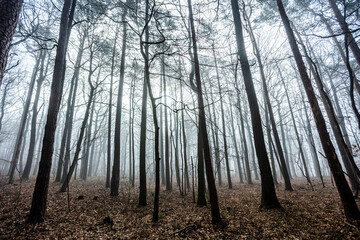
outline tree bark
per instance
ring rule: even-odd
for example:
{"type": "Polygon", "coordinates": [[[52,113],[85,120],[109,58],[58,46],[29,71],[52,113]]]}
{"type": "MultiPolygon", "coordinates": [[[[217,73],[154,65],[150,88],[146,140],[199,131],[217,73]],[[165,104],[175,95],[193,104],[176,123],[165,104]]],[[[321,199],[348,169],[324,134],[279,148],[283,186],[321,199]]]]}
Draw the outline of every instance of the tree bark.
{"type": "Polygon", "coordinates": [[[10,49],[13,36],[15,32],[17,23],[22,6],[24,0],[1,0],[0,3],[0,87],[5,73],[8,54],[10,49]]]}
{"type": "Polygon", "coordinates": [[[60,106],[63,88],[63,78],[64,74],[67,43],[68,36],[67,36],[70,18],[69,17],[72,0],[65,0],[62,10],[58,43],[52,82],[47,119],[44,135],[40,162],[39,165],[39,169],[35,185],[32,201],[28,222],[32,223],[36,223],[44,221],[46,209],[47,197],[52,159],[54,148],[54,140],[56,129],[58,112],[60,106]]]}
{"type": "Polygon", "coordinates": [[[223,222],[220,215],[220,211],[218,203],[218,199],[213,172],[211,160],[211,156],[206,126],[206,118],[205,113],[203,96],[201,84],[200,68],[197,50],[197,44],[194,23],[191,0],[188,0],[189,13],[189,17],[191,29],[191,36],[193,44],[194,60],[195,73],[195,77],[197,89],[198,100],[199,116],[199,130],[201,134],[203,147],[204,159],[206,167],[206,172],[208,187],[210,198],[211,209],[212,217],[212,224],[217,224],[223,222]]]}
{"type": "Polygon", "coordinates": [[[114,144],[114,159],[112,172],[111,185],[111,191],[110,196],[117,196],[119,193],[120,169],[120,156],[121,134],[120,136],[121,130],[121,123],[123,90],[124,83],[125,67],[126,48],[127,34],[127,23],[125,22],[127,13],[127,9],[126,5],[123,9],[122,18],[123,25],[122,44],[121,60],[120,67],[120,78],[118,90],[118,95],[116,111],[115,127],[114,144]]]}
{"type": "Polygon", "coordinates": [[[344,208],[345,216],[350,219],[360,219],[360,213],[348,184],[346,180],[328,132],[327,131],[326,124],[322,114],[313,88],[300,52],[296,42],[295,36],[291,28],[289,20],[281,0],[277,0],[277,3],[281,18],[284,25],[290,46],[294,55],[297,66],[312,110],[317,128],[325,154],[327,159],[344,208]]]}
{"type": "Polygon", "coordinates": [[[232,11],[234,20],[237,44],[239,58],[244,79],[245,87],[250,107],[255,146],[259,165],[261,178],[262,192],[260,207],[265,208],[277,208],[281,207],[276,195],[274,184],[269,161],[267,154],[262,127],[258,103],[254,87],[249,64],[246,53],[240,15],[239,8],[237,0],[231,0],[232,11]]]}

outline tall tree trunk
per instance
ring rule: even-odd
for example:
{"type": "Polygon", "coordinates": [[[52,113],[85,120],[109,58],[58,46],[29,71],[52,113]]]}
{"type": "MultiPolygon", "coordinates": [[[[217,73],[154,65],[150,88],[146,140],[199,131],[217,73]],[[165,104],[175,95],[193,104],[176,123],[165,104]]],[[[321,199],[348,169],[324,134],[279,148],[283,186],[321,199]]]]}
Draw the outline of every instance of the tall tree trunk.
{"type": "Polygon", "coordinates": [[[147,87],[147,78],[150,78],[148,56],[149,58],[149,44],[148,46],[149,38],[149,28],[148,24],[149,18],[149,2],[150,1],[146,0],[145,20],[144,33],[145,34],[144,47],[143,45],[142,38],[140,43],[143,57],[145,62],[144,67],[144,75],[142,95],[142,102],[141,119],[140,142],[140,148],[139,171],[140,184],[139,201],[139,206],[144,206],[147,204],[146,199],[147,190],[146,187],[146,133],[147,127],[146,129],[147,111],[147,96],[148,92],[147,87]]]}
{"type": "Polygon", "coordinates": [[[350,30],[346,21],[344,17],[341,13],[335,1],[333,0],[328,0],[330,6],[333,11],[336,18],[341,28],[344,35],[345,35],[346,43],[350,48],[351,49],[356,60],[359,66],[360,66],[360,49],[350,30]]]}
{"type": "MultiPolygon", "coordinates": [[[[72,137],[67,134],[72,131],[68,129],[73,126],[72,125],[72,119],[71,115],[72,107],[72,100],[76,94],[77,87],[77,83],[79,76],[81,64],[82,57],[83,53],[84,45],[87,35],[86,31],[85,31],[79,46],[77,57],[75,65],[75,69],[72,77],[71,82],[69,94],[67,101],[67,107],[65,116],[66,116],[64,129],[61,142],[61,146],[59,156],[56,176],[55,178],[55,182],[59,182],[61,179],[62,174],[63,170],[67,171],[67,167],[65,168],[64,169],[65,161],[64,156],[65,154],[67,141],[68,143],[67,139],[72,137]]],[[[66,173],[65,171],[63,174],[65,175],[66,173]]]]}
{"type": "Polygon", "coordinates": [[[202,135],[199,128],[198,137],[197,149],[198,161],[197,172],[198,180],[197,205],[200,206],[204,206],[207,204],[206,199],[206,194],[205,196],[206,189],[205,184],[204,165],[204,161],[203,142],[202,135]]]}
{"type": "Polygon", "coordinates": [[[33,160],[35,148],[36,140],[37,119],[38,111],[38,104],[40,96],[41,88],[43,82],[45,77],[44,73],[45,69],[45,64],[44,64],[46,56],[46,54],[45,50],[41,50],[43,51],[43,55],[41,61],[40,69],[39,78],[37,81],[37,88],[35,97],[32,110],[33,110],[32,117],[31,125],[30,142],[28,154],[26,163],[22,177],[21,175],[22,180],[28,180],[29,178],[31,168],[33,160]]]}
{"type": "Polygon", "coordinates": [[[206,167],[206,173],[211,206],[212,220],[213,224],[221,223],[222,222],[218,203],[218,199],[213,172],[211,160],[211,156],[206,126],[206,119],[204,105],[203,94],[201,84],[200,68],[197,50],[197,44],[194,23],[191,0],[188,0],[189,13],[189,17],[191,29],[191,36],[193,44],[194,60],[195,73],[195,77],[197,89],[198,100],[199,116],[199,130],[201,134],[202,141],[203,147],[204,159],[206,167]]]}
{"type": "Polygon", "coordinates": [[[289,20],[281,0],[277,0],[277,3],[281,18],[283,22],[289,42],[291,48],[293,52],[304,87],[313,112],[314,118],[324,151],[339,193],[344,209],[346,217],[352,219],[360,219],[360,213],[348,184],[346,180],[333,145],[326,127],[326,124],[317,101],[316,96],[309,77],[299,49],[296,42],[295,36],[291,28],[289,20]]]}
{"type": "Polygon", "coordinates": [[[295,33],[298,37],[298,40],[301,45],[311,72],[313,74],[315,81],[320,93],[320,96],[324,105],[325,110],[329,119],[331,128],[332,128],[335,138],[341,157],[343,160],[346,169],[351,178],[352,185],[354,190],[356,191],[358,187],[358,179],[356,179],[360,177],[360,172],[356,165],[352,154],[348,146],[345,142],[341,129],[337,120],[334,108],[330,99],[320,76],[319,70],[313,61],[308,54],[304,44],[300,36],[295,29],[295,33]],[[355,173],[351,163],[353,163],[357,169],[358,177],[355,173]]]}
{"type": "MultiPolygon", "coordinates": [[[[346,57],[341,45],[337,39],[335,34],[332,29],[331,26],[325,17],[321,14],[317,14],[313,11],[312,11],[315,15],[319,16],[321,20],[325,25],[335,45],[338,50],[342,60],[346,66],[346,57]]],[[[354,85],[359,95],[360,95],[360,87],[359,80],[357,79],[355,74],[353,70],[351,68],[351,73],[354,77],[354,85]]]]}
{"type": "MultiPolygon", "coordinates": [[[[91,105],[93,101],[93,98],[95,94],[95,88],[89,81],[91,87],[90,92],[89,99],[86,106],[86,109],[83,121],[80,130],[79,138],[78,139],[75,152],[72,163],[68,172],[66,175],[65,180],[62,185],[60,192],[65,192],[69,185],[70,180],[73,174],[78,161],[81,149],[82,143],[85,133],[85,131],[88,120],[90,113],[91,105]]],[[[75,173],[76,175],[76,170],[75,173]]]]}
{"type": "Polygon", "coordinates": [[[265,74],[261,57],[260,51],[257,44],[252,28],[250,21],[245,10],[243,12],[245,20],[247,21],[248,29],[252,43],[253,47],[253,51],[258,63],[261,77],[264,94],[265,103],[267,107],[268,112],[270,119],[270,124],[271,124],[275,142],[280,161],[282,168],[282,173],[284,178],[285,186],[285,190],[293,191],[291,184],[287,166],[284,154],[283,147],[281,146],[280,139],[275,120],[271,103],[267,86],[265,74]]]}
{"type": "Polygon", "coordinates": [[[26,125],[30,105],[36,80],[40,62],[41,62],[43,57],[45,57],[45,52],[43,51],[39,51],[38,55],[36,57],[36,62],[34,66],[32,75],[29,88],[27,93],[27,97],[25,102],[18,132],[15,146],[12,158],[11,165],[9,173],[9,184],[13,184],[15,170],[17,166],[19,159],[22,143],[24,136],[24,132],[26,125]]]}
{"type": "MultiPolygon", "coordinates": [[[[189,191],[190,189],[189,170],[188,168],[187,157],[187,143],[185,127],[184,112],[185,111],[181,111],[181,122],[182,132],[183,146],[183,150],[184,166],[186,186],[189,191]]],[[[180,85],[180,90],[181,102],[185,108],[185,106],[183,98],[183,87],[181,82],[180,85]]]]}
{"type": "Polygon", "coordinates": [[[52,161],[52,157],[54,149],[54,138],[56,130],[57,121],[57,117],[61,101],[63,88],[66,52],[68,40],[69,26],[71,21],[69,17],[72,0],[64,0],[64,3],[61,16],[59,36],[52,83],[49,104],[48,112],[43,141],[40,163],[39,164],[39,169],[35,185],[32,201],[28,222],[32,223],[43,222],[46,210],[47,197],[52,161]]]}
{"type": "Polygon", "coordinates": [[[124,6],[122,16],[123,27],[121,60],[120,67],[120,78],[118,90],[118,95],[116,111],[115,127],[114,140],[114,159],[112,172],[111,185],[111,191],[110,196],[117,196],[119,193],[120,169],[120,148],[121,142],[120,138],[121,138],[120,134],[121,130],[121,114],[122,106],[123,90],[125,70],[126,44],[127,38],[127,23],[125,22],[127,13],[127,8],[128,7],[124,6]]]}
{"type": "Polygon", "coordinates": [[[229,161],[228,152],[227,140],[226,135],[225,117],[222,97],[222,90],[220,84],[220,78],[218,70],[217,60],[215,51],[214,42],[212,45],[213,56],[215,64],[216,73],[218,86],[220,98],[221,115],[222,123],[222,132],[224,144],[224,151],[226,167],[228,183],[229,190],[230,189],[232,188],[231,176],[230,171],[229,161]]]}
{"type": "Polygon", "coordinates": [[[250,107],[251,116],[254,135],[254,139],[261,177],[262,193],[260,207],[265,208],[277,208],[281,207],[276,195],[274,184],[269,161],[267,154],[262,127],[258,103],[254,87],[249,64],[246,53],[240,15],[239,8],[237,0],[231,0],[232,10],[234,20],[236,37],[237,43],[238,53],[244,79],[245,86],[250,107]]]}
{"type": "Polygon", "coordinates": [[[116,49],[118,34],[118,26],[117,26],[115,34],[114,42],[112,50],[111,68],[109,98],[108,109],[108,118],[107,147],[107,154],[106,175],[106,188],[110,188],[110,181],[111,153],[111,144],[112,124],[112,109],[113,89],[113,83],[115,64],[116,49]]]}
{"type": "Polygon", "coordinates": [[[167,85],[165,75],[165,64],[163,61],[162,65],[163,81],[165,100],[164,98],[165,112],[164,111],[165,118],[165,176],[166,186],[166,190],[170,191],[172,188],[170,178],[170,163],[169,165],[170,157],[170,152],[169,133],[168,119],[167,106],[167,85]]]}
{"type": "Polygon", "coordinates": [[[0,6],[0,85],[1,87],[2,80],[5,72],[8,54],[10,49],[13,36],[15,32],[17,23],[22,6],[24,0],[2,0],[0,6]]]}

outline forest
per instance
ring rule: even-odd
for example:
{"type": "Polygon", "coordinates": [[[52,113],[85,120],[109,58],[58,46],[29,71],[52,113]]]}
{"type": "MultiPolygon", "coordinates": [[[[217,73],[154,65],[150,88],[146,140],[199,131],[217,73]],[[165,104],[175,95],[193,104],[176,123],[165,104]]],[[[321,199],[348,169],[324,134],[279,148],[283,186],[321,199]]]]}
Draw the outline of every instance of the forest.
{"type": "Polygon", "coordinates": [[[356,0],[74,0],[0,0],[0,239],[360,239],[360,233],[360,109],[360,2],[356,0]]]}

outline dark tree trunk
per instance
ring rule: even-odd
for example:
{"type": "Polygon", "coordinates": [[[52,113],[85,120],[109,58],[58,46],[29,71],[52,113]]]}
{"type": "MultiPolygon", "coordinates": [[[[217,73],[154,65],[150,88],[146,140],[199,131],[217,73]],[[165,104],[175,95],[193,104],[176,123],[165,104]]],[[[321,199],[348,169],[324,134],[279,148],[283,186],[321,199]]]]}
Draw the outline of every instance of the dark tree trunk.
{"type": "Polygon", "coordinates": [[[166,190],[170,191],[172,188],[170,178],[170,163],[169,165],[170,157],[170,152],[169,133],[168,119],[167,108],[167,85],[165,75],[165,65],[163,62],[162,67],[163,79],[164,93],[165,97],[164,101],[165,109],[164,116],[165,114],[165,176],[166,186],[166,190]]]}
{"type": "Polygon", "coordinates": [[[71,80],[71,84],[69,94],[67,101],[67,108],[65,116],[66,116],[64,130],[62,137],[57,169],[56,177],[55,178],[55,182],[59,182],[61,181],[62,171],[65,176],[68,167],[64,168],[65,162],[64,156],[66,153],[67,142],[71,140],[71,135],[69,136],[69,132],[71,133],[70,127],[72,127],[72,122],[71,111],[73,111],[72,106],[73,99],[76,94],[77,87],[77,83],[79,76],[81,63],[83,52],[85,40],[87,36],[86,32],[85,32],[80,43],[80,44],[75,65],[75,69],[71,80]],[[61,170],[66,170],[65,172],[61,170]]]}
{"type": "Polygon", "coordinates": [[[65,62],[68,34],[69,21],[70,21],[69,17],[72,0],[65,0],[62,11],[61,18],[59,36],[52,83],[47,118],[44,135],[40,162],[39,165],[39,169],[35,185],[32,201],[28,222],[33,223],[42,222],[44,219],[46,210],[47,196],[50,177],[50,173],[52,162],[52,157],[54,149],[54,140],[57,122],[57,117],[61,101],[63,86],[63,79],[65,66],[65,62]]]}
{"type": "Polygon", "coordinates": [[[206,204],[206,198],[205,194],[206,190],[205,184],[204,165],[203,145],[203,143],[202,136],[200,131],[199,129],[198,136],[198,142],[197,146],[198,162],[197,170],[198,180],[198,185],[197,204],[199,206],[205,206],[206,204]]]}
{"type": "Polygon", "coordinates": [[[118,35],[118,28],[117,26],[116,30],[114,42],[112,51],[111,68],[109,97],[108,110],[108,122],[107,143],[107,154],[106,175],[106,188],[110,188],[110,181],[111,153],[111,144],[112,124],[112,108],[113,88],[113,79],[114,75],[115,63],[116,47],[118,35]]]}
{"type": "Polygon", "coordinates": [[[277,208],[281,207],[276,195],[274,184],[269,161],[265,145],[258,103],[254,87],[249,64],[246,53],[239,9],[237,0],[231,0],[232,10],[234,20],[237,43],[238,53],[244,79],[245,86],[250,107],[251,116],[253,129],[255,146],[259,165],[261,178],[262,192],[260,207],[265,208],[277,208]]]}
{"type": "Polygon", "coordinates": [[[125,70],[126,44],[127,38],[127,23],[125,23],[127,12],[127,8],[126,5],[123,9],[122,18],[123,25],[122,44],[121,60],[120,67],[120,78],[118,90],[118,95],[116,111],[114,143],[114,159],[112,172],[111,183],[111,191],[110,196],[117,196],[119,193],[120,169],[120,152],[121,138],[120,134],[121,130],[121,115],[122,106],[123,90],[125,70]]]}
{"type": "Polygon", "coordinates": [[[276,146],[278,153],[282,169],[282,173],[284,178],[285,186],[285,190],[293,191],[291,184],[290,177],[288,172],[288,168],[286,164],[285,155],[281,143],[275,120],[271,103],[267,86],[265,74],[259,48],[258,48],[257,44],[252,28],[250,21],[245,11],[243,11],[246,20],[248,24],[248,30],[252,42],[254,54],[258,62],[263,89],[264,95],[264,99],[268,112],[270,118],[270,122],[272,129],[276,146]]]}
{"type": "Polygon", "coordinates": [[[204,159],[206,167],[206,173],[211,206],[212,220],[213,224],[221,223],[222,221],[220,214],[220,209],[219,209],[217,192],[215,182],[211,160],[211,156],[206,126],[206,118],[205,113],[203,96],[201,84],[200,68],[197,50],[197,43],[194,24],[192,9],[191,0],[188,0],[189,14],[190,23],[191,27],[191,36],[193,44],[194,57],[195,77],[196,82],[198,99],[199,117],[199,130],[201,134],[202,141],[203,147],[204,159]]]}
{"type": "Polygon", "coordinates": [[[90,84],[91,89],[90,90],[89,100],[88,100],[84,117],[80,130],[79,138],[78,139],[75,152],[72,163],[68,172],[66,175],[65,180],[62,185],[60,192],[65,192],[69,185],[70,180],[73,174],[78,161],[81,149],[82,143],[85,133],[85,131],[88,120],[90,114],[91,104],[92,103],[95,92],[95,88],[91,85],[90,84]]]}
{"type": "Polygon", "coordinates": [[[2,0],[0,3],[0,85],[1,87],[2,80],[5,72],[8,54],[10,49],[13,36],[15,32],[18,19],[22,6],[24,0],[2,0]]]}
{"type": "Polygon", "coordinates": [[[317,128],[325,154],[327,159],[343,205],[346,217],[352,219],[360,219],[360,213],[348,184],[346,180],[333,145],[326,127],[326,124],[317,101],[317,99],[309,77],[299,49],[296,42],[295,36],[291,28],[289,20],[281,0],[277,0],[278,9],[286,31],[290,46],[293,52],[301,78],[312,110],[317,128]]]}
{"type": "Polygon", "coordinates": [[[147,114],[147,97],[148,93],[147,86],[147,78],[150,78],[149,65],[148,56],[149,58],[149,44],[148,46],[149,38],[149,28],[148,24],[149,18],[149,4],[148,0],[144,3],[146,4],[145,17],[145,27],[144,25],[145,31],[144,30],[145,38],[145,43],[143,47],[142,39],[140,43],[143,57],[145,62],[144,67],[144,75],[142,95],[142,102],[141,119],[140,142],[140,148],[139,171],[140,183],[139,202],[139,206],[143,206],[147,205],[146,198],[147,198],[146,179],[146,130],[147,130],[146,126],[147,114]]]}

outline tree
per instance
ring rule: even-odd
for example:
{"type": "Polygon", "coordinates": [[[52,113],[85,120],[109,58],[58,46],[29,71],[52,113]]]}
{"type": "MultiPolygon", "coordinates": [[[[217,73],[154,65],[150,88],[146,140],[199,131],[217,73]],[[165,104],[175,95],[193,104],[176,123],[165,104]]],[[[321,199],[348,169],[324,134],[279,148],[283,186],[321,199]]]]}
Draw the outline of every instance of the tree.
{"type": "Polygon", "coordinates": [[[57,122],[57,118],[61,100],[63,87],[63,79],[65,67],[65,61],[67,45],[70,31],[69,30],[70,15],[71,6],[72,0],[64,0],[61,16],[59,36],[54,69],[53,74],[53,78],[49,103],[48,112],[44,135],[38,174],[36,180],[32,201],[28,222],[32,223],[36,223],[44,221],[46,209],[48,188],[49,184],[52,161],[52,157],[54,149],[54,140],[57,122]]]}
{"type": "Polygon", "coordinates": [[[350,219],[360,219],[360,213],[348,184],[346,180],[333,145],[326,127],[326,124],[317,100],[311,81],[309,77],[298,46],[296,40],[294,33],[290,25],[290,21],[286,13],[285,9],[281,0],[277,0],[277,5],[287,36],[288,40],[296,62],[307,96],[310,103],[321,142],[324,151],[336,185],[343,205],[346,217],[350,219]]]}
{"type": "Polygon", "coordinates": [[[1,87],[2,80],[5,72],[8,54],[10,49],[13,36],[15,32],[17,23],[22,6],[24,0],[1,0],[0,3],[0,85],[1,87]]]}
{"type": "Polygon", "coordinates": [[[121,120],[121,114],[122,106],[123,90],[125,70],[125,64],[127,33],[127,23],[125,22],[127,13],[127,8],[128,7],[124,6],[121,20],[122,20],[123,24],[122,45],[121,59],[120,68],[120,75],[118,91],[118,95],[116,111],[115,127],[114,144],[114,159],[112,172],[111,185],[111,191],[110,196],[116,196],[120,193],[118,193],[120,177],[120,142],[121,120]]]}
{"type": "Polygon", "coordinates": [[[262,192],[260,207],[265,208],[279,208],[281,207],[276,195],[274,184],[269,161],[267,154],[264,140],[264,136],[262,128],[261,121],[257,99],[253,83],[249,64],[246,53],[242,29],[242,25],[240,16],[238,3],[237,0],[231,0],[232,11],[234,20],[238,54],[243,75],[247,95],[250,107],[251,117],[254,136],[255,147],[259,165],[261,178],[262,192]]]}
{"type": "Polygon", "coordinates": [[[189,16],[190,23],[191,29],[191,35],[193,46],[194,60],[195,76],[197,91],[198,98],[199,118],[199,130],[202,141],[203,147],[202,145],[206,168],[206,172],[208,187],[210,198],[211,209],[212,217],[212,224],[218,224],[222,222],[220,211],[218,203],[218,199],[213,172],[211,160],[211,156],[208,137],[206,124],[206,120],[204,104],[201,82],[200,70],[200,66],[198,57],[196,36],[194,23],[191,0],[188,0],[189,16]]]}

